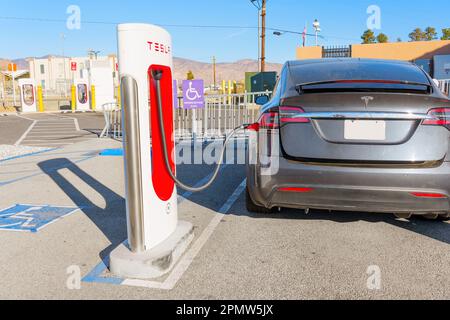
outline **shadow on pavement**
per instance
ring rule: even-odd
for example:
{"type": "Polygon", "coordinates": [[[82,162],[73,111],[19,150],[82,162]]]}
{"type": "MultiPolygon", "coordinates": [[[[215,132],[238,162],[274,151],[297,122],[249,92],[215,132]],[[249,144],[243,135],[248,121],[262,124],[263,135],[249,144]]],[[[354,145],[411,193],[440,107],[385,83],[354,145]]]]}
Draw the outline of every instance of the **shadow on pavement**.
{"type": "Polygon", "coordinates": [[[316,221],[323,220],[341,223],[351,223],[361,221],[372,223],[385,223],[417,233],[450,245],[450,224],[439,221],[428,221],[418,217],[413,217],[408,220],[404,220],[396,219],[394,215],[390,214],[355,212],[328,211],[320,210],[311,210],[307,215],[304,210],[284,209],[280,212],[268,215],[251,213],[246,210],[245,205],[234,207],[230,214],[238,216],[245,216],[256,219],[270,219],[295,220],[316,221]]]}
{"type": "Polygon", "coordinates": [[[60,158],[41,162],[38,165],[44,173],[48,175],[70,198],[86,215],[103,233],[112,244],[100,253],[100,257],[103,261],[108,257],[110,252],[113,250],[127,238],[125,199],[107,187],[87,173],[74,163],[68,159],[64,158],[60,158]],[[59,171],[64,169],[68,170],[100,194],[104,199],[106,204],[106,208],[101,208],[93,203],[68,180],[59,171]]]}

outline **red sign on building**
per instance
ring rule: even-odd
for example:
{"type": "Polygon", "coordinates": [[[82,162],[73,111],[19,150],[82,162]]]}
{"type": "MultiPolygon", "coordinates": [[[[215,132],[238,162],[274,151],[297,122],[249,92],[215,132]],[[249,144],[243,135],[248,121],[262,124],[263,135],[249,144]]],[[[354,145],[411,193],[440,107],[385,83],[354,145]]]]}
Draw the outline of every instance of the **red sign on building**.
{"type": "Polygon", "coordinates": [[[71,69],[72,71],[76,71],[77,69],[77,63],[75,62],[71,62],[71,69]]]}

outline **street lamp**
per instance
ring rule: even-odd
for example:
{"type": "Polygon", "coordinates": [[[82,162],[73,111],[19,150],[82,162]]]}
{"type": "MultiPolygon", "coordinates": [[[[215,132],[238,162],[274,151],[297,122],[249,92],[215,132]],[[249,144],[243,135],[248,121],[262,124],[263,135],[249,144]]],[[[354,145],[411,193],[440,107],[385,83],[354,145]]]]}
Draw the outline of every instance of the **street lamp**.
{"type": "Polygon", "coordinates": [[[94,56],[95,61],[96,59],[97,61],[98,55],[101,51],[96,51],[91,49],[89,50],[88,51],[88,55],[91,60],[94,56]]]}
{"type": "Polygon", "coordinates": [[[68,82],[67,77],[66,66],[65,49],[65,45],[66,35],[63,33],[62,32],[60,36],[62,40],[62,49],[63,63],[64,81],[64,94],[66,98],[68,93],[68,89],[67,82],[68,82]]]}
{"type": "Polygon", "coordinates": [[[313,24],[313,28],[315,29],[315,36],[316,42],[316,46],[318,46],[318,33],[321,32],[321,29],[319,21],[316,18],[313,24]]]}

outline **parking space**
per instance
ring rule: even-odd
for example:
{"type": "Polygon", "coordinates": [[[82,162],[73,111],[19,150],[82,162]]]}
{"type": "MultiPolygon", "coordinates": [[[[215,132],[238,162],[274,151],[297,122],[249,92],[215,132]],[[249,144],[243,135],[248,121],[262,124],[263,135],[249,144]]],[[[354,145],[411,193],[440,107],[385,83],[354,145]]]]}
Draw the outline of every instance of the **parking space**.
{"type": "MultiPolygon", "coordinates": [[[[98,157],[99,151],[108,148],[120,148],[120,142],[96,139],[76,143],[53,151],[5,162],[0,165],[0,211],[18,204],[78,208],[76,212],[65,216],[35,233],[22,233],[0,230],[2,265],[2,278],[0,288],[0,298],[123,299],[318,299],[448,298],[450,294],[450,272],[448,265],[450,258],[450,226],[448,222],[430,222],[419,219],[399,220],[390,215],[358,213],[312,211],[309,215],[297,210],[285,210],[273,215],[258,215],[248,213],[245,208],[245,168],[241,165],[227,165],[222,171],[217,182],[207,191],[196,194],[179,191],[179,218],[195,225],[195,239],[181,260],[167,276],[150,282],[111,279],[99,282],[98,277],[108,276],[101,264],[115,247],[126,239],[123,161],[121,157],[98,157]],[[367,285],[372,267],[378,267],[381,273],[381,289],[371,291],[367,285]],[[80,288],[70,287],[72,276],[78,274],[85,279],[80,288]]],[[[204,165],[182,165],[179,169],[180,178],[190,184],[198,184],[211,173],[212,167],[204,165]]],[[[37,216],[28,211],[29,216],[18,216],[31,226],[37,216]]]]}
{"type": "Polygon", "coordinates": [[[0,118],[0,145],[19,145],[26,146],[56,148],[65,146],[89,139],[97,138],[105,124],[103,115],[94,113],[86,114],[47,114],[11,115],[0,118]]]}

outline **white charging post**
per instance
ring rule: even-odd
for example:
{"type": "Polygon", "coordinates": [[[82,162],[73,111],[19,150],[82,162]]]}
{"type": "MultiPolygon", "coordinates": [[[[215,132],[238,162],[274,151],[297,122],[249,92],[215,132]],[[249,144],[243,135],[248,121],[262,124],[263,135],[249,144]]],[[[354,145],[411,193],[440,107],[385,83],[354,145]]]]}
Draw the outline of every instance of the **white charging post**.
{"type": "Polygon", "coordinates": [[[21,102],[22,112],[26,113],[31,112],[37,112],[36,103],[36,92],[35,81],[32,79],[19,79],[18,82],[20,90],[20,98],[21,102]]]}
{"type": "Polygon", "coordinates": [[[79,111],[88,111],[91,109],[90,106],[89,87],[89,83],[87,80],[83,79],[77,79],[73,81],[75,82],[74,83],[76,95],[76,110],[79,111]]]}
{"type": "Polygon", "coordinates": [[[127,220],[128,224],[128,240],[110,254],[110,267],[113,274],[126,278],[150,279],[162,276],[172,268],[194,237],[192,223],[178,221],[177,204],[177,189],[165,166],[161,140],[161,129],[159,125],[156,95],[156,83],[152,76],[153,71],[162,71],[163,75],[160,83],[168,151],[173,157],[171,165],[175,171],[175,155],[173,105],[173,87],[172,72],[173,62],[171,37],[169,33],[160,27],[144,24],[123,24],[118,26],[118,47],[119,71],[121,78],[124,146],[127,220]]]}

